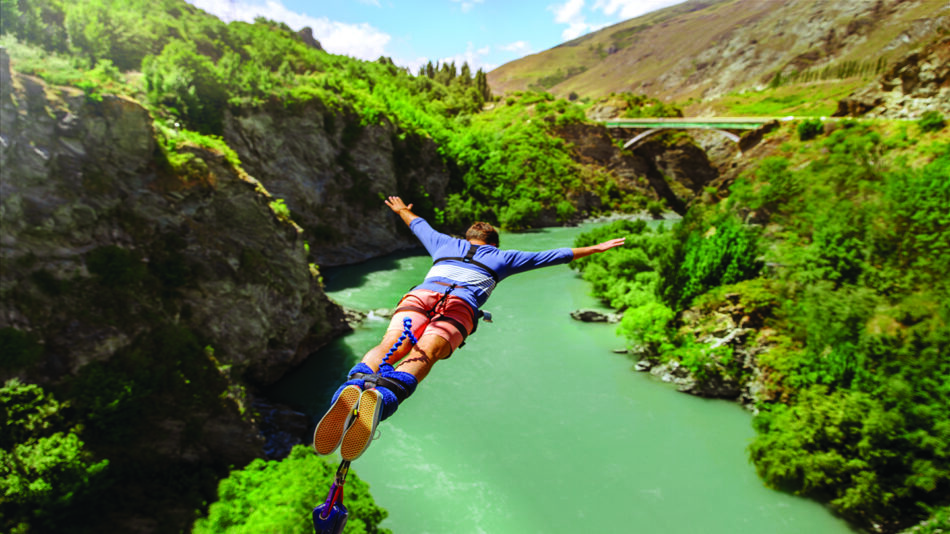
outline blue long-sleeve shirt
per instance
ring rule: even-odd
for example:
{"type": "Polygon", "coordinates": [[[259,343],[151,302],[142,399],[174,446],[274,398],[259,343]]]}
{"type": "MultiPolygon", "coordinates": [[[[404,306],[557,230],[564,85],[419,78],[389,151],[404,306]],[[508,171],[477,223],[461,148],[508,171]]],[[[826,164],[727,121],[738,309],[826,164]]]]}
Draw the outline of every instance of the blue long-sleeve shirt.
{"type": "MultiPolygon", "coordinates": [[[[479,246],[472,259],[492,269],[497,275],[497,280],[493,279],[490,273],[477,265],[457,260],[440,261],[432,266],[426,276],[424,282],[414,288],[444,292],[446,288],[444,284],[457,284],[452,294],[463,299],[476,310],[485,303],[498,282],[509,276],[547,266],[567,263],[573,259],[573,251],[569,248],[560,248],[537,252],[530,252],[515,250],[502,250],[492,246],[479,246]]],[[[422,243],[434,261],[443,258],[466,257],[471,245],[468,241],[437,232],[423,218],[417,218],[411,221],[409,228],[422,243]]]]}

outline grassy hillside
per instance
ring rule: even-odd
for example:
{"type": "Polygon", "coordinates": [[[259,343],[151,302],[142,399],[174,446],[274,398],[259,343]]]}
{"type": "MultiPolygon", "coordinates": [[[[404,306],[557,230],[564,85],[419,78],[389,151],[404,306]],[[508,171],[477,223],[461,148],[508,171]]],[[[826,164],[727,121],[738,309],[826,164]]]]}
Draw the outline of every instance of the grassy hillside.
{"type": "Polygon", "coordinates": [[[556,95],[597,98],[613,92],[641,93],[668,101],[715,101],[734,91],[765,88],[776,74],[810,73],[810,78],[852,84],[857,80],[869,80],[889,62],[931,38],[941,25],[948,26],[950,7],[942,0],[824,2],[820,0],[690,0],[592,33],[540,53],[505,64],[487,74],[494,93],[531,88],[547,90],[556,95]]]}

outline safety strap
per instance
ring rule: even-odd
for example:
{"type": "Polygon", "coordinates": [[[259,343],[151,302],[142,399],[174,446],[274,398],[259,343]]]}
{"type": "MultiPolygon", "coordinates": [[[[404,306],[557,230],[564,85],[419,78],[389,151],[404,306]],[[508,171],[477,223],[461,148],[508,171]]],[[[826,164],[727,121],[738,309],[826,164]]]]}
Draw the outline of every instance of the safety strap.
{"type": "Polygon", "coordinates": [[[352,379],[364,379],[363,390],[379,386],[385,387],[391,391],[396,397],[400,405],[410,394],[406,390],[403,384],[397,381],[381,375],[377,373],[370,374],[362,373],[353,373],[347,378],[352,379]]]}
{"type": "Polygon", "coordinates": [[[486,265],[478,261],[473,259],[476,252],[480,245],[470,243],[470,247],[465,257],[449,257],[439,258],[433,261],[433,265],[443,261],[454,260],[475,265],[483,269],[488,272],[497,285],[500,281],[498,274],[492,269],[486,265]]]}
{"type": "Polygon", "coordinates": [[[451,317],[445,316],[437,311],[438,306],[443,303],[448,294],[452,288],[451,287],[443,294],[443,298],[431,309],[427,310],[421,307],[410,305],[400,306],[395,309],[393,313],[398,313],[404,311],[411,311],[423,314],[432,321],[443,321],[448,322],[457,328],[463,337],[463,341],[477,329],[478,322],[478,318],[484,315],[484,312],[478,311],[473,318],[473,327],[471,332],[459,321],[451,317]]]}

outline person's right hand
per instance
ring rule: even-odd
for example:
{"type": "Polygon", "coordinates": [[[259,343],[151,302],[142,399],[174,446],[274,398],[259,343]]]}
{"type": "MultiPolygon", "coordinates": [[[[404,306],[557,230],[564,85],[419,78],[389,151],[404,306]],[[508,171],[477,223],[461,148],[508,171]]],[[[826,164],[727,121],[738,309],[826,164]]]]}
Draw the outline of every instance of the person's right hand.
{"type": "Polygon", "coordinates": [[[412,204],[406,205],[400,197],[396,196],[390,196],[383,202],[394,212],[399,213],[401,210],[406,209],[411,211],[412,204]]]}

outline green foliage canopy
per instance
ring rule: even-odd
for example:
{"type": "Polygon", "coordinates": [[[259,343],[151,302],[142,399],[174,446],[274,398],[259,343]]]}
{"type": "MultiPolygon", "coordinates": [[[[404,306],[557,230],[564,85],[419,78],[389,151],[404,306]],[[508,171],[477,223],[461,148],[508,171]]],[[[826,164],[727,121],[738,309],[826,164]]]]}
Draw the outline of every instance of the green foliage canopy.
{"type": "Polygon", "coordinates": [[[63,406],[39,386],[12,379],[0,387],[0,524],[6,532],[24,532],[52,528],[56,523],[51,520],[59,514],[65,514],[71,505],[90,497],[94,486],[108,466],[108,460],[96,461],[79,437],[80,428],[64,428],[63,406]]]}
{"type": "MultiPolygon", "coordinates": [[[[241,470],[236,470],[219,484],[217,501],[210,506],[206,517],[199,519],[194,526],[194,533],[278,532],[307,534],[313,531],[311,510],[324,500],[337,470],[328,462],[318,457],[307,447],[298,444],[286,459],[279,461],[256,460],[241,470]]],[[[369,493],[369,486],[351,471],[345,486],[344,503],[350,514],[344,532],[348,534],[382,534],[390,532],[377,526],[388,514],[376,505],[369,493]]]]}

